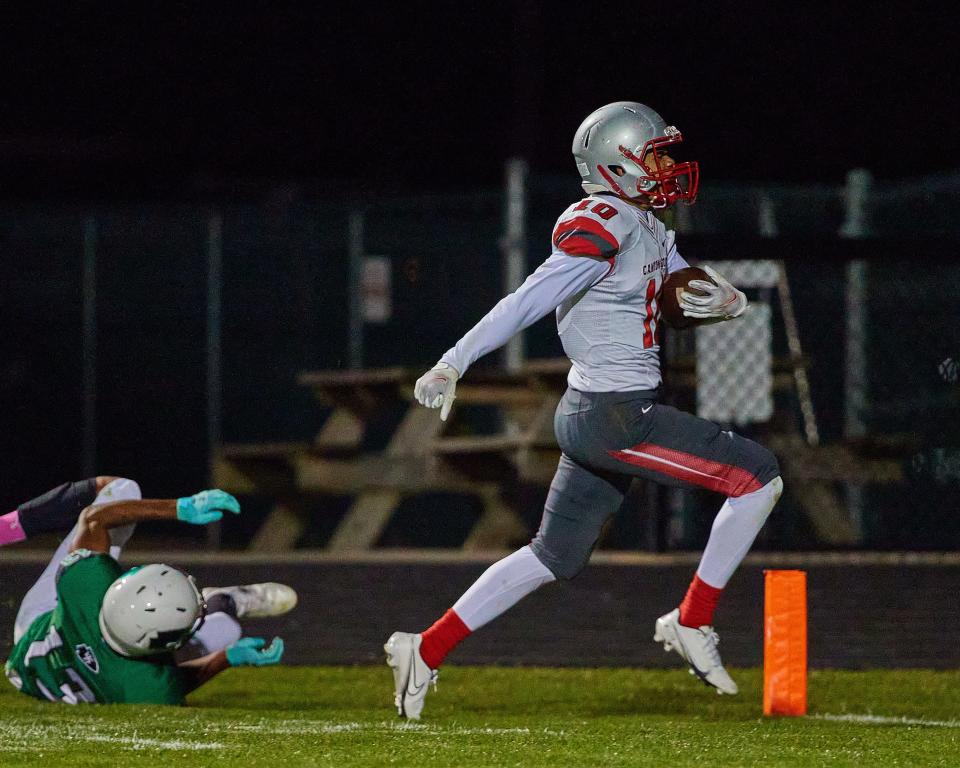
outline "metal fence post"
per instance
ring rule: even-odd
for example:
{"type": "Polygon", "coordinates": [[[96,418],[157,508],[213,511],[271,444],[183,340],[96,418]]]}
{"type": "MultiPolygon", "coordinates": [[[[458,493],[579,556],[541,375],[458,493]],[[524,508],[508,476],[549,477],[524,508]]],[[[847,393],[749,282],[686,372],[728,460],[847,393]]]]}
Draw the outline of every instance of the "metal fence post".
{"type": "MultiPolygon", "coordinates": [[[[208,473],[212,477],[214,456],[222,440],[222,230],[222,217],[213,214],[208,221],[207,234],[208,267],[207,272],[206,360],[208,473]]],[[[219,550],[222,545],[222,533],[220,521],[206,526],[207,544],[210,550],[219,550]]]]}
{"type": "Polygon", "coordinates": [[[82,458],[83,476],[92,477],[97,474],[97,322],[96,314],[97,304],[97,224],[93,218],[84,221],[83,234],[82,300],[82,352],[83,416],[82,458]]]}
{"type": "Polygon", "coordinates": [[[361,290],[364,248],[364,213],[354,211],[349,214],[348,225],[349,289],[348,363],[351,369],[359,369],[363,367],[363,299],[361,290]]]}
{"type": "Polygon", "coordinates": [[[764,191],[760,193],[758,209],[758,228],[760,236],[766,238],[776,238],[779,234],[779,229],[776,217],[776,209],[772,198],[768,192],[764,191]]]}
{"type": "MultiPolygon", "coordinates": [[[[526,272],[526,232],[527,198],[526,186],[528,171],[528,166],[525,160],[518,158],[512,158],[506,163],[505,192],[505,233],[501,244],[503,255],[503,294],[513,293],[522,283],[526,272]]],[[[519,333],[512,338],[505,347],[505,367],[510,372],[518,372],[525,358],[525,350],[523,334],[519,333]]]]}
{"type": "MultiPolygon", "coordinates": [[[[859,259],[847,263],[845,293],[845,311],[844,428],[844,439],[853,440],[863,437],[866,432],[864,417],[867,405],[866,311],[868,268],[865,260],[859,259]]],[[[869,235],[868,204],[872,181],[872,175],[866,169],[855,169],[848,172],[845,192],[846,216],[838,234],[845,238],[860,238],[869,235]]],[[[857,483],[846,483],[845,490],[850,518],[861,543],[864,535],[864,487],[857,483]]]]}

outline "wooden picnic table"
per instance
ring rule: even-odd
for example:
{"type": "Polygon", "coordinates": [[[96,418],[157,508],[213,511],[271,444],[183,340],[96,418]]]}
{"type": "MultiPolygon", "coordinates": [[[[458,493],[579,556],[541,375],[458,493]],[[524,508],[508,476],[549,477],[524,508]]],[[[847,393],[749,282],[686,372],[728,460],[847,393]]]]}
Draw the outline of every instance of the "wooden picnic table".
{"type": "Polygon", "coordinates": [[[214,459],[214,478],[218,486],[241,493],[267,493],[279,499],[256,536],[252,546],[261,549],[291,549],[308,523],[297,509],[305,498],[326,494],[354,495],[354,501],[332,536],[328,546],[336,551],[373,548],[405,495],[449,490],[479,496],[484,510],[464,546],[475,549],[504,547],[528,534],[517,511],[503,495],[504,485],[512,480],[548,483],[560,454],[552,435],[553,412],[565,386],[569,362],[565,359],[531,360],[517,373],[481,368],[471,370],[469,379],[458,384],[456,405],[448,422],[441,422],[437,411],[420,407],[412,398],[413,384],[422,371],[397,367],[367,370],[304,371],[297,383],[308,388],[331,411],[312,443],[280,443],[221,447],[214,459]],[[458,411],[473,406],[494,406],[499,412],[500,433],[489,435],[454,434],[458,411]],[[368,430],[383,423],[385,413],[398,411],[403,414],[382,451],[363,450],[368,430]]]}

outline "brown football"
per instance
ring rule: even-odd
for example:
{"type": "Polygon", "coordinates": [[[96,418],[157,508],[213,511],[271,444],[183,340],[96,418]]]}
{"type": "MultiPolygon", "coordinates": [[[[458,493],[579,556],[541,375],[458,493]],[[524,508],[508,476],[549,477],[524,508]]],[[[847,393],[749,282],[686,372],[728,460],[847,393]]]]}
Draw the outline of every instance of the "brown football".
{"type": "Polygon", "coordinates": [[[704,321],[684,316],[679,304],[679,296],[681,291],[685,289],[696,295],[705,295],[701,292],[688,287],[689,282],[693,280],[701,280],[713,282],[707,273],[699,267],[688,267],[676,271],[669,274],[663,283],[658,298],[658,304],[661,318],[672,328],[680,330],[696,326],[703,323],[704,321]]]}

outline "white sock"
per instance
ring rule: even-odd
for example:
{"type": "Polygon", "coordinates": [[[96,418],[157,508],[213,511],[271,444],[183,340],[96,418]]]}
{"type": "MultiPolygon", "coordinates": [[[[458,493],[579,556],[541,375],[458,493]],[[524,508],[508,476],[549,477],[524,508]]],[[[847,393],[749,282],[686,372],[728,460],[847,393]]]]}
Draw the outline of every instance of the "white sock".
{"type": "Polygon", "coordinates": [[[538,559],[528,545],[490,566],[452,607],[454,611],[471,631],[475,631],[506,611],[524,597],[543,585],[555,580],[554,575],[538,559]]]}
{"type": "Polygon", "coordinates": [[[200,629],[191,637],[188,643],[197,647],[200,651],[199,655],[204,655],[221,650],[240,639],[241,635],[241,625],[235,618],[223,612],[217,612],[208,615],[200,629]]]}
{"type": "MultiPolygon", "coordinates": [[[[126,500],[140,500],[142,496],[140,487],[136,481],[121,477],[112,481],[103,488],[94,500],[94,505],[126,500]]],[[[108,530],[111,544],[110,555],[115,559],[119,561],[123,548],[135,530],[135,524],[131,524],[125,526],[108,530]]]]}
{"type": "Polygon", "coordinates": [[[782,479],[778,476],[759,489],[743,496],[727,499],[715,518],[709,538],[697,571],[702,581],[716,588],[723,588],[748,552],[753,542],[781,495],[783,486],[782,479]]]}

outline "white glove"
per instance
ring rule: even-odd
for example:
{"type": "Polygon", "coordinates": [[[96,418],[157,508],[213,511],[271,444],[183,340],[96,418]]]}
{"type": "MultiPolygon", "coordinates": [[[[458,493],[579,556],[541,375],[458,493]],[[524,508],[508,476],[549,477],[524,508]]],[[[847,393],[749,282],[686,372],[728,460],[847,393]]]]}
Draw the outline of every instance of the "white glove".
{"type": "Polygon", "coordinates": [[[700,296],[685,290],[680,293],[679,304],[684,316],[699,319],[718,319],[727,320],[738,317],[744,312],[747,306],[747,300],[744,294],[727,281],[722,275],[707,264],[704,269],[714,282],[691,280],[688,287],[706,294],[700,296]]]}
{"type": "Polygon", "coordinates": [[[421,404],[429,408],[436,408],[441,407],[440,419],[445,422],[455,399],[456,383],[460,374],[452,367],[445,363],[440,362],[418,379],[415,385],[414,394],[416,400],[421,404]]]}

